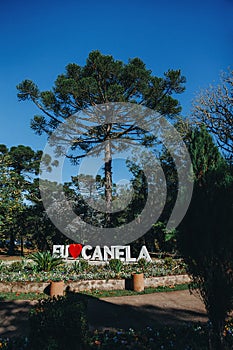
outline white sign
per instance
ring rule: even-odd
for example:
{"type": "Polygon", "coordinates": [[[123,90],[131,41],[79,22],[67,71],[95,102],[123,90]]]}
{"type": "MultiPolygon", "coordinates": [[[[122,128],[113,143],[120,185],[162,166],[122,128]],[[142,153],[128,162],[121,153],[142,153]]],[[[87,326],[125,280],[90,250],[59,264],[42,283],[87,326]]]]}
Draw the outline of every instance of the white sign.
{"type": "Polygon", "coordinates": [[[101,250],[101,246],[96,246],[93,251],[93,247],[89,245],[83,246],[80,244],[73,244],[69,245],[53,245],[53,254],[61,257],[67,259],[69,256],[75,259],[81,256],[84,260],[101,261],[107,261],[111,259],[118,259],[122,261],[129,262],[135,262],[142,258],[150,262],[152,261],[147,249],[145,245],[141,248],[138,258],[131,257],[131,251],[130,246],[104,246],[101,250]]]}

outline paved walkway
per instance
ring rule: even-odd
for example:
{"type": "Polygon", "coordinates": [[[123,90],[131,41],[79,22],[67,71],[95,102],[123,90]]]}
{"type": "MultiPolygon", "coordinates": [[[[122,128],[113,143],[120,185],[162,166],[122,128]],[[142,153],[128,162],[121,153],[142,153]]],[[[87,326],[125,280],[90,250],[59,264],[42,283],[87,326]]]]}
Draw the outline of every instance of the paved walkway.
{"type": "MultiPolygon", "coordinates": [[[[161,293],[133,296],[116,297],[97,299],[92,297],[88,298],[88,317],[90,329],[115,329],[119,328],[124,329],[132,328],[136,329],[140,329],[147,326],[155,326],[169,324],[177,325],[186,322],[198,321],[207,322],[204,306],[198,297],[189,294],[189,291],[175,291],[173,292],[161,293]]],[[[32,305],[36,303],[35,301],[0,301],[0,336],[6,336],[11,337],[28,333],[28,312],[32,305]]]]}
{"type": "Polygon", "coordinates": [[[88,303],[88,317],[91,330],[92,328],[114,328],[118,328],[127,329],[131,327],[135,329],[141,329],[147,326],[155,326],[168,324],[172,325],[176,324],[177,325],[186,322],[206,322],[207,320],[205,309],[203,304],[198,297],[194,295],[190,295],[189,291],[175,291],[173,292],[149,294],[145,295],[129,296],[109,298],[105,298],[98,300],[94,299],[90,299],[88,303]]]}

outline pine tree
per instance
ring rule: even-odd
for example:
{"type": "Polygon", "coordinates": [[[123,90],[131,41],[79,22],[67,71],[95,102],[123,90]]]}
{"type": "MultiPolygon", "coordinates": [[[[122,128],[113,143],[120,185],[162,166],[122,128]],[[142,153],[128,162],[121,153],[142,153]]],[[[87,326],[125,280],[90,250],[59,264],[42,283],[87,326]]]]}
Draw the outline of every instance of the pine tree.
{"type": "MultiPolygon", "coordinates": [[[[109,55],[103,55],[98,51],[92,51],[88,57],[86,63],[83,67],[73,63],[67,65],[65,73],[58,76],[52,90],[41,92],[35,83],[29,80],[25,80],[17,86],[18,92],[18,97],[20,101],[31,100],[43,114],[34,117],[31,123],[32,129],[38,134],[46,133],[48,136],[69,117],[82,110],[113,102],[129,102],[148,107],[158,112],[162,115],[171,118],[175,117],[181,110],[179,103],[172,95],[182,93],[184,89],[185,78],[181,74],[180,70],[169,70],[165,72],[163,78],[155,77],[152,73],[139,58],[130,59],[127,65],[109,55]]],[[[112,194],[112,159],[113,147],[111,141],[115,139],[126,138],[133,140],[145,141],[145,132],[139,128],[129,124],[127,119],[106,121],[100,126],[96,125],[96,121],[89,114],[89,118],[80,116],[77,122],[78,127],[75,134],[68,137],[72,139],[72,154],[67,155],[73,162],[77,162],[96,146],[105,142],[105,163],[104,167],[105,189],[105,196],[107,212],[111,212],[112,194]],[[91,130],[89,124],[94,124],[91,130]]]]}
{"type": "Polygon", "coordinates": [[[229,166],[219,152],[211,137],[203,126],[201,129],[195,129],[192,133],[189,148],[190,153],[193,164],[195,177],[195,183],[193,195],[190,206],[186,215],[178,229],[178,245],[181,253],[188,267],[188,271],[192,278],[193,283],[193,287],[197,288],[205,305],[210,322],[211,320],[210,337],[210,349],[217,350],[224,349],[223,333],[224,323],[228,312],[232,310],[233,278],[233,224],[232,220],[233,210],[233,178],[229,166]]]}

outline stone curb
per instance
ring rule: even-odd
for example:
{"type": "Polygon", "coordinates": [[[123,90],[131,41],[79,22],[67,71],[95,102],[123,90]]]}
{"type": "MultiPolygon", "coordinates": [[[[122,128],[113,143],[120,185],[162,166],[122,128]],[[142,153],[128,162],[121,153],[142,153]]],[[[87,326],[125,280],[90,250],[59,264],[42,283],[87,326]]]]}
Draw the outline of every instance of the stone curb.
{"type": "MultiPolygon", "coordinates": [[[[69,281],[66,282],[66,287],[68,287],[73,291],[78,292],[88,290],[121,290],[128,289],[127,284],[131,280],[119,279],[111,279],[107,280],[91,280],[69,281]]],[[[42,293],[50,287],[50,282],[0,282],[0,293],[5,293],[9,292],[16,293],[42,293]]],[[[190,283],[190,277],[187,275],[169,275],[171,276],[166,276],[145,278],[145,288],[151,287],[154,288],[164,286],[172,286],[174,285],[190,283]]]]}

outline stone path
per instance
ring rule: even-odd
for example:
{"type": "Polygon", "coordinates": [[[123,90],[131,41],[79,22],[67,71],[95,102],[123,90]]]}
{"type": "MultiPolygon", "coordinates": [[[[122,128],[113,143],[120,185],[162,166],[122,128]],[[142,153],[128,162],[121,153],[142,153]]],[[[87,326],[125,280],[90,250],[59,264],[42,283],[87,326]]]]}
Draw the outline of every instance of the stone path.
{"type": "MultiPolygon", "coordinates": [[[[176,291],[172,292],[132,296],[116,297],[97,299],[92,297],[88,297],[88,317],[90,329],[115,329],[119,328],[124,329],[132,328],[137,329],[141,329],[147,326],[153,326],[169,324],[176,325],[186,322],[191,322],[195,321],[206,322],[207,320],[204,306],[198,297],[189,294],[189,291],[176,291]]],[[[27,335],[28,331],[28,312],[31,307],[37,301],[0,301],[0,336],[5,336],[9,337],[21,335],[27,335]]]]}

